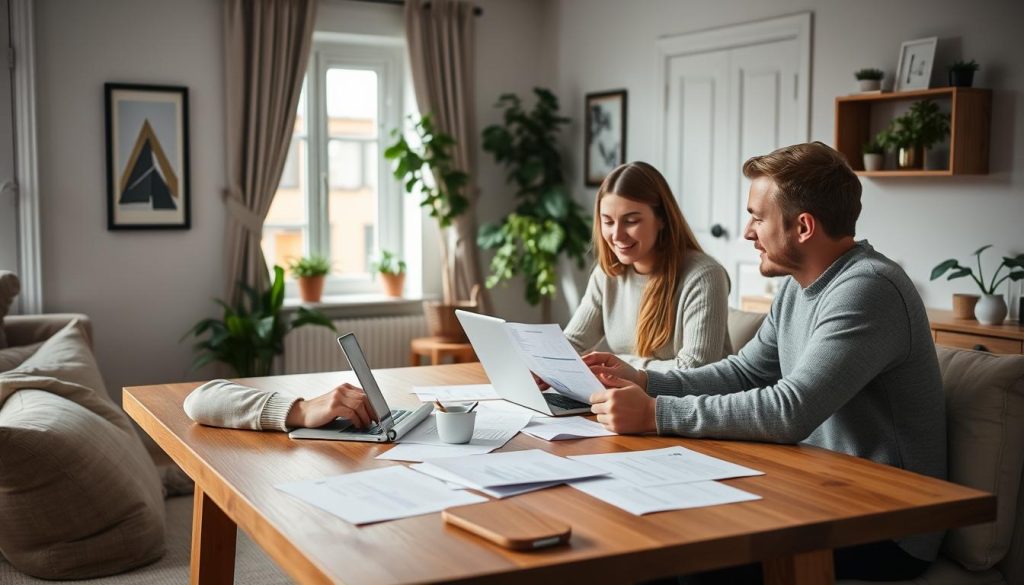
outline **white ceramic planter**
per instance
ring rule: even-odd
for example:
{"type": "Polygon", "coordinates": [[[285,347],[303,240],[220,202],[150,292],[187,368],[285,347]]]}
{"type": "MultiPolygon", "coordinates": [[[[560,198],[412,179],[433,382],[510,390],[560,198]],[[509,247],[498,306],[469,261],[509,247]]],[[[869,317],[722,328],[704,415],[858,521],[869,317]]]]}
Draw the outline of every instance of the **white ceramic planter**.
{"type": "Polygon", "coordinates": [[[863,154],[864,167],[865,171],[878,171],[883,169],[884,165],[884,154],[863,154]]]}
{"type": "Polygon", "coordinates": [[[995,295],[984,294],[975,307],[975,317],[980,324],[987,325],[994,325],[1001,324],[1007,316],[1007,306],[1003,294],[993,294],[995,295]]]}
{"type": "Polygon", "coordinates": [[[875,91],[880,89],[880,85],[881,81],[872,79],[866,79],[862,80],[858,80],[859,89],[863,92],[870,91],[875,91]]]}

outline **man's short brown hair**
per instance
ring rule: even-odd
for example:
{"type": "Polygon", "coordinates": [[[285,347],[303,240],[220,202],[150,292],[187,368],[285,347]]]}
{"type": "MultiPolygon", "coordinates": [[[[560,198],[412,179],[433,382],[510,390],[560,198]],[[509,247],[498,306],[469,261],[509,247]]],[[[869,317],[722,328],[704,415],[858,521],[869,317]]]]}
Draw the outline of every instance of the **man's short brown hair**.
{"type": "Polygon", "coordinates": [[[744,176],[750,179],[766,176],[775,183],[774,197],[780,207],[787,226],[801,213],[806,212],[814,216],[828,235],[833,238],[855,235],[855,226],[861,211],[861,183],[848,164],[843,155],[821,142],[812,142],[783,147],[765,155],[752,157],[745,162],[742,168],[744,176]]]}

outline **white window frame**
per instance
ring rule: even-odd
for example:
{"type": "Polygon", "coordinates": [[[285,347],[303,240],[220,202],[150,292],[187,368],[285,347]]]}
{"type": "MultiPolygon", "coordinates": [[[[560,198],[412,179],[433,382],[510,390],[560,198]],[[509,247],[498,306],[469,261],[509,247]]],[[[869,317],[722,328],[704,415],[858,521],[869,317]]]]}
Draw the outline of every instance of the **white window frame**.
{"type": "MultiPolygon", "coordinates": [[[[328,158],[327,109],[324,83],[328,69],[337,68],[372,70],[378,74],[378,192],[376,230],[378,249],[403,251],[403,191],[399,182],[392,177],[390,166],[382,155],[391,139],[391,129],[402,127],[404,84],[404,43],[384,37],[373,39],[358,35],[316,34],[307,75],[306,107],[307,117],[307,161],[306,226],[304,242],[304,255],[317,254],[327,256],[330,251],[328,158]]],[[[374,280],[373,275],[357,276],[332,274],[326,280],[324,296],[339,296],[380,292],[380,284],[374,280]]],[[[289,279],[286,293],[289,297],[298,296],[296,283],[289,279]]]]}

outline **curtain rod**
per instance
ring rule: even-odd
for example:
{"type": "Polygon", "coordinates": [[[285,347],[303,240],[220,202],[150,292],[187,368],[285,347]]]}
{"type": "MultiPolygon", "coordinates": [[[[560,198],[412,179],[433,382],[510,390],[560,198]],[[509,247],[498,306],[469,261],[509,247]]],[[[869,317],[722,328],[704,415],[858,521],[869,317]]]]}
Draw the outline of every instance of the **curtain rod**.
{"type": "MultiPolygon", "coordinates": [[[[354,1],[378,4],[392,5],[397,6],[404,6],[404,0],[354,0],[354,1]]],[[[481,16],[483,13],[483,9],[475,5],[472,12],[476,16],[481,16]]],[[[429,1],[424,3],[424,7],[429,9],[431,5],[429,1]]]]}

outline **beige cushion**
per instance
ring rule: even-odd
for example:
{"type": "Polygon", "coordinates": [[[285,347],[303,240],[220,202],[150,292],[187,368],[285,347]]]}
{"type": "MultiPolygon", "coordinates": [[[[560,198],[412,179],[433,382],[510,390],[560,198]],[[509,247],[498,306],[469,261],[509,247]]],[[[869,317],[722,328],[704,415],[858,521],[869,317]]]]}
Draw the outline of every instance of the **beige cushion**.
{"type": "Polygon", "coordinates": [[[4,372],[15,368],[24,362],[37,351],[44,342],[39,342],[30,345],[12,346],[0,350],[0,372],[4,372]]]}
{"type": "Polygon", "coordinates": [[[767,315],[762,313],[748,312],[730,308],[728,318],[728,329],[730,338],[732,342],[732,349],[734,354],[739,352],[741,348],[749,342],[757,332],[767,315]]]}
{"type": "Polygon", "coordinates": [[[0,384],[28,375],[37,380],[64,378],[46,388],[75,385],[65,396],[38,389],[22,389],[10,393],[0,409],[0,527],[0,552],[20,571],[46,579],[77,579],[115,574],[154,561],[163,554],[165,521],[160,480],[153,464],[126,415],[107,397],[101,378],[78,323],[72,323],[44,343],[37,352],[12,372],[0,375],[0,384]]]}
{"type": "Polygon", "coordinates": [[[950,481],[997,494],[997,518],[995,522],[950,530],[944,542],[942,552],[971,570],[988,569],[1004,557],[1009,547],[1016,515],[1015,511],[1024,459],[1024,356],[1002,355],[941,347],[937,350],[946,398],[947,414],[949,477],[950,481]]]}
{"type": "Polygon", "coordinates": [[[6,348],[8,344],[4,330],[3,321],[9,310],[10,306],[20,290],[20,281],[14,273],[7,271],[0,271],[0,349],[6,348]]]}

